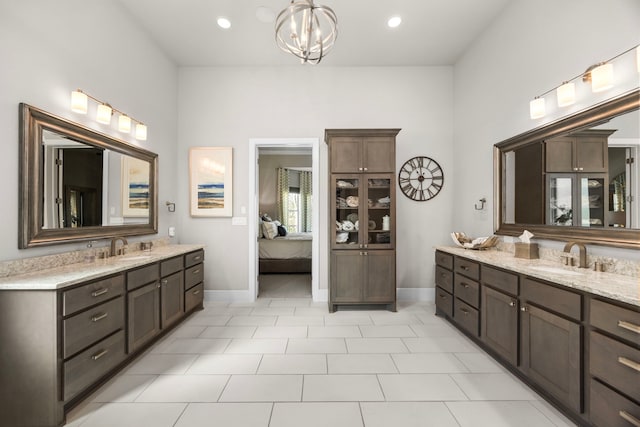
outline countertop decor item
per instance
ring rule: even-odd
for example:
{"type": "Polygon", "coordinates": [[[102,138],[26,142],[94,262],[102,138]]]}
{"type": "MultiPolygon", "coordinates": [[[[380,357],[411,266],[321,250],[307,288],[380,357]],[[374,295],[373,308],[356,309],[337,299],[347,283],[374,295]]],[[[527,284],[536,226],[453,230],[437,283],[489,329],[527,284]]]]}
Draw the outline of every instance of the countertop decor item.
{"type": "Polygon", "coordinates": [[[404,195],[413,200],[420,201],[426,201],[432,199],[441,191],[444,181],[444,174],[442,169],[436,161],[426,156],[419,156],[410,159],[403,164],[398,175],[398,182],[401,190],[404,195]]]}
{"type": "Polygon", "coordinates": [[[452,232],[451,235],[452,239],[457,246],[467,249],[481,250],[490,248],[496,245],[498,241],[498,237],[494,236],[475,238],[476,239],[468,237],[465,233],[461,232],[452,232]]]}

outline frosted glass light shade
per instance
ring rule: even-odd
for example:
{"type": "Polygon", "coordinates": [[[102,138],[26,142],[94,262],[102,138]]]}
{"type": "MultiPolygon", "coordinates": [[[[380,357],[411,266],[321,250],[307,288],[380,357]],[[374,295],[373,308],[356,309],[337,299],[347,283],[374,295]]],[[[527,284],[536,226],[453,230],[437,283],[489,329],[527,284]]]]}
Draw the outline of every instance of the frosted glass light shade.
{"type": "Polygon", "coordinates": [[[557,95],[557,101],[559,107],[564,107],[573,104],[575,101],[575,84],[571,82],[567,82],[562,85],[558,87],[556,91],[557,95]]]}
{"type": "Polygon", "coordinates": [[[136,123],[135,134],[135,138],[139,140],[146,140],[147,138],[147,126],[143,124],[139,123],[137,125],[136,123]]]}
{"type": "Polygon", "coordinates": [[[124,114],[119,116],[118,125],[119,132],[128,133],[131,131],[131,118],[124,114]]]}
{"type": "Polygon", "coordinates": [[[72,91],[71,96],[71,111],[81,114],[86,114],[88,109],[88,98],[86,94],[80,91],[72,91]]]}
{"type": "Polygon", "coordinates": [[[546,113],[545,102],[545,98],[536,98],[530,102],[530,115],[531,119],[536,119],[544,117],[546,113]]]}
{"type": "Polygon", "coordinates": [[[103,124],[110,124],[111,120],[112,113],[112,109],[109,105],[103,104],[99,104],[97,110],[96,121],[103,124]]]}
{"type": "Polygon", "coordinates": [[[597,93],[608,89],[613,86],[613,64],[609,63],[606,63],[595,68],[591,70],[591,74],[592,92],[597,93]]]}

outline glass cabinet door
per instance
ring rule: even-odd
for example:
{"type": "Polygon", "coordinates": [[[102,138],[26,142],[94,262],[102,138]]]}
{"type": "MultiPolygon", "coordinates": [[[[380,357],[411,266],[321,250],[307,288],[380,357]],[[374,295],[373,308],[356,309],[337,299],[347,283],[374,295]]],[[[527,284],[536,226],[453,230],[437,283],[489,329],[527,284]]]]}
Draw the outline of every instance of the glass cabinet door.
{"type": "Polygon", "coordinates": [[[332,186],[335,190],[334,208],[335,234],[332,240],[332,247],[345,249],[354,248],[359,248],[362,243],[360,238],[361,220],[361,215],[360,206],[362,206],[361,187],[360,189],[361,178],[353,176],[333,176],[333,181],[332,186]]]}
{"type": "Polygon", "coordinates": [[[570,226],[574,225],[574,209],[573,205],[574,185],[574,175],[550,175],[548,179],[548,194],[547,213],[546,217],[547,224],[563,226],[570,226]]]}
{"type": "Polygon", "coordinates": [[[605,222],[605,197],[605,178],[602,176],[581,176],[579,180],[580,204],[581,208],[579,225],[585,227],[603,227],[605,222]]]}
{"type": "Polygon", "coordinates": [[[391,213],[391,199],[392,179],[385,175],[375,176],[370,175],[366,177],[367,199],[367,227],[366,244],[370,247],[392,247],[393,242],[392,229],[393,231],[391,213]]]}

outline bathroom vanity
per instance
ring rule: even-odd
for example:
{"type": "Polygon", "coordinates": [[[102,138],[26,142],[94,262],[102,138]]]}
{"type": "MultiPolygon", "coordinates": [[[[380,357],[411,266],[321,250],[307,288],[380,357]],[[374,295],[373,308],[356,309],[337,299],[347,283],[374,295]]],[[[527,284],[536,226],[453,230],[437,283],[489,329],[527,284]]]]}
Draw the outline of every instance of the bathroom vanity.
{"type": "Polygon", "coordinates": [[[436,313],[446,318],[513,373],[579,424],[603,427],[640,425],[640,283],[637,277],[597,272],[582,268],[570,268],[542,260],[516,259],[511,253],[496,251],[474,251],[440,246],[436,252],[436,313]]]}
{"type": "Polygon", "coordinates": [[[0,278],[0,385],[0,424],[15,426],[58,426],[64,423],[66,412],[192,312],[203,307],[203,271],[204,251],[202,245],[172,245],[155,248],[150,252],[137,252],[133,254],[84,264],[74,264],[27,274],[0,278]]]}

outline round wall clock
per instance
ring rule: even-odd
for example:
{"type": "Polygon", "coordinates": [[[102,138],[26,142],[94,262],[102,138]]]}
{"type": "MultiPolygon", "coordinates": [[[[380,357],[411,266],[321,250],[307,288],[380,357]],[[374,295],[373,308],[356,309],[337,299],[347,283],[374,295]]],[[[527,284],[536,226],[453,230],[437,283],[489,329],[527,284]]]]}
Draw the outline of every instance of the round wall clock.
{"type": "Polygon", "coordinates": [[[398,182],[402,193],[412,200],[421,201],[426,201],[431,199],[437,195],[442,188],[444,180],[444,174],[439,164],[434,160],[428,157],[423,156],[419,156],[410,159],[403,164],[398,175],[398,182]]]}

